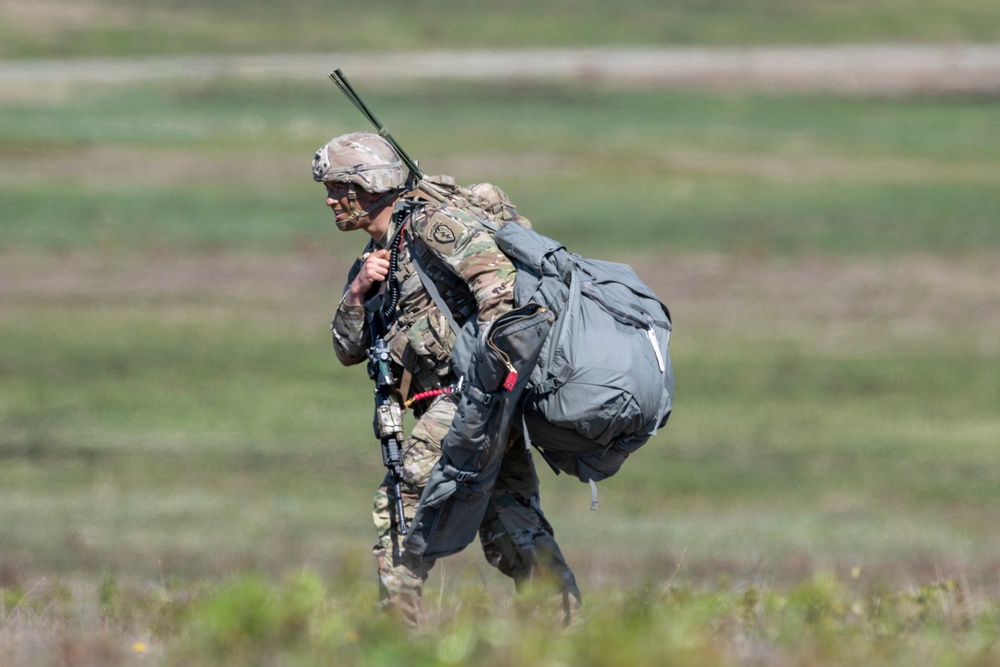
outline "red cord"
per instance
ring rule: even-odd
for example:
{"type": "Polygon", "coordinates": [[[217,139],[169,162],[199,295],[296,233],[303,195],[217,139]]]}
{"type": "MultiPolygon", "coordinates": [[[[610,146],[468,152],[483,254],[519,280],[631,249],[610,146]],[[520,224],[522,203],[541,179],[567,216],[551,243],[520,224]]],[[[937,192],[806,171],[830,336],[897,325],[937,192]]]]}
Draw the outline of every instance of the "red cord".
{"type": "Polygon", "coordinates": [[[440,395],[453,393],[456,387],[450,386],[442,388],[421,392],[415,395],[404,403],[405,407],[410,407],[415,402],[426,399],[435,397],[440,395]]]}

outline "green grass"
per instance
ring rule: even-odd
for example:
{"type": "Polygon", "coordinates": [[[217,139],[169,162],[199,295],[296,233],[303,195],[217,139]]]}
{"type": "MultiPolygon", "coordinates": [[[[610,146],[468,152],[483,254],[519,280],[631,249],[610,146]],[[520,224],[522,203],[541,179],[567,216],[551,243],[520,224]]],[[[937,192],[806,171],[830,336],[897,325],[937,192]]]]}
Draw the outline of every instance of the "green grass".
{"type": "MultiPolygon", "coordinates": [[[[746,585],[726,590],[697,588],[678,582],[649,582],[629,589],[603,591],[603,604],[567,631],[547,619],[546,599],[527,595],[513,605],[500,603],[494,595],[471,587],[445,592],[433,606],[434,631],[413,635],[357,606],[364,595],[347,575],[326,581],[311,571],[273,580],[250,574],[193,591],[168,584],[137,588],[106,574],[96,587],[49,586],[31,591],[10,590],[5,597],[12,610],[0,617],[11,625],[64,623],[69,626],[61,657],[65,659],[97,658],[104,664],[220,665],[277,664],[427,665],[622,664],[696,664],[709,666],[785,662],[811,664],[982,665],[996,662],[997,604],[971,596],[961,583],[949,580],[901,591],[859,587],[856,580],[824,573],[785,591],[746,585]],[[99,610],[99,622],[73,619],[73,610],[87,604],[99,610]]],[[[15,649],[14,659],[26,653],[21,645],[15,649]]]]}
{"type": "Polygon", "coordinates": [[[485,1],[458,3],[448,0],[415,4],[398,0],[359,7],[348,2],[328,3],[305,0],[279,6],[262,1],[196,3],[178,0],[153,4],[110,0],[96,0],[82,7],[64,0],[57,0],[41,5],[11,5],[0,33],[0,57],[63,57],[175,53],[314,52],[543,46],[615,45],[645,46],[700,44],[744,45],[849,42],[994,41],[1000,33],[1000,10],[989,0],[895,0],[797,3],[789,0],[748,0],[711,3],[688,1],[665,4],[644,0],[613,5],[597,0],[556,0],[542,4],[509,2],[500,7],[485,1]]]}
{"type": "Polygon", "coordinates": [[[107,656],[103,663],[219,664],[251,655],[288,664],[319,664],[331,655],[351,664],[774,664],[995,664],[999,374],[996,338],[1000,200],[997,99],[792,97],[521,86],[434,85],[362,92],[396,136],[431,171],[502,184],[538,228],[582,252],[633,263],[673,309],[677,395],[670,425],[602,488],[596,515],[586,486],[541,469],[543,505],[588,597],[588,617],[578,632],[553,639],[473,548],[438,564],[427,590],[434,624],[425,636],[393,635],[373,610],[371,498],[382,472],[371,428],[372,389],[362,367],[340,368],[330,349],[328,325],[347,265],[364,240],[337,232],[307,171],[313,150],[331,136],[364,126],[332,85],[218,81],[22,91],[0,102],[0,645],[28,653],[23,663],[65,661],[74,650],[107,656]]]}
{"type": "MultiPolygon", "coordinates": [[[[428,172],[456,172],[464,181],[492,180],[505,186],[524,212],[550,235],[573,239],[573,250],[646,248],[668,250],[749,250],[780,254],[937,252],[952,255],[998,246],[1000,155],[997,101],[992,99],[853,99],[588,90],[574,86],[504,87],[439,85],[390,93],[375,88],[368,101],[428,172]]],[[[107,245],[135,248],[150,245],[287,251],[301,245],[336,245],[319,189],[306,172],[313,150],[332,135],[365,127],[363,121],[331,85],[215,83],[81,89],[68,97],[13,99],[0,107],[0,169],[6,177],[0,189],[0,242],[18,247],[61,249],[107,245]]]]}

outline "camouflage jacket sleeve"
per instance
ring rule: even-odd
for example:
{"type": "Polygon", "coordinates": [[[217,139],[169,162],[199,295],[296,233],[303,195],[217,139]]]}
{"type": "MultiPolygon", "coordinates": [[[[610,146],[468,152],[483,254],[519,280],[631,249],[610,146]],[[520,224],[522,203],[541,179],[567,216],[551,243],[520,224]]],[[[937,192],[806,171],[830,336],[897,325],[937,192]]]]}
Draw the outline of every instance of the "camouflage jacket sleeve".
{"type": "Polygon", "coordinates": [[[350,305],[346,303],[347,287],[352,282],[359,272],[362,264],[362,259],[357,259],[349,272],[341,300],[331,322],[331,328],[334,350],[339,361],[344,365],[353,365],[367,360],[367,351],[371,344],[369,331],[366,325],[366,315],[364,306],[358,305],[350,305]]]}
{"type": "Polygon", "coordinates": [[[442,264],[461,279],[468,287],[477,304],[479,324],[483,325],[513,308],[513,290],[515,275],[515,268],[508,258],[499,250],[492,237],[476,220],[474,216],[460,209],[441,206],[427,206],[410,220],[410,233],[442,264]]]}

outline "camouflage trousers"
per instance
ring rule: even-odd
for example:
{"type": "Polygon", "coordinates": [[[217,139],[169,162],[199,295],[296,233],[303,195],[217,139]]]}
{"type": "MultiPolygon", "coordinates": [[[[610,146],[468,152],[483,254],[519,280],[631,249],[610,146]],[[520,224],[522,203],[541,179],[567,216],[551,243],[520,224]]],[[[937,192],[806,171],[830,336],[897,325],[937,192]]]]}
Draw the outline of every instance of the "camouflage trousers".
{"type": "MultiPolygon", "coordinates": [[[[525,585],[535,582],[554,585],[567,613],[579,607],[580,594],[573,574],[555,541],[553,528],[545,518],[540,506],[539,482],[530,453],[518,434],[508,444],[483,522],[479,527],[479,535],[486,560],[504,574],[512,578],[519,592],[525,585]]],[[[422,588],[434,563],[403,550],[401,538],[392,527],[395,501],[388,474],[375,495],[373,515],[379,541],[372,549],[377,559],[381,608],[399,614],[407,623],[420,624],[422,588]]],[[[441,442],[448,431],[457,408],[454,396],[440,396],[416,423],[403,447],[403,504],[407,522],[412,520],[422,491],[434,466],[441,455],[441,442]]]]}

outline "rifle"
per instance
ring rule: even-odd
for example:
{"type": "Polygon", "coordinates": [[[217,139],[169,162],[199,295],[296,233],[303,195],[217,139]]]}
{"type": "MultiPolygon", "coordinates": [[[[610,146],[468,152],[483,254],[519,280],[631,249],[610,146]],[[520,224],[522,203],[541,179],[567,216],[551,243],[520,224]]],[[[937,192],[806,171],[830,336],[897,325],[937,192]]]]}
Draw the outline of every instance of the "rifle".
{"type": "Polygon", "coordinates": [[[376,437],[380,440],[384,467],[388,469],[395,497],[396,509],[396,527],[399,535],[405,535],[407,530],[401,494],[402,466],[401,442],[403,437],[402,408],[395,394],[394,379],[391,368],[390,354],[384,338],[380,335],[378,322],[381,318],[379,313],[368,312],[372,341],[372,345],[368,351],[368,371],[370,378],[375,381],[375,413],[373,425],[376,437]]]}

